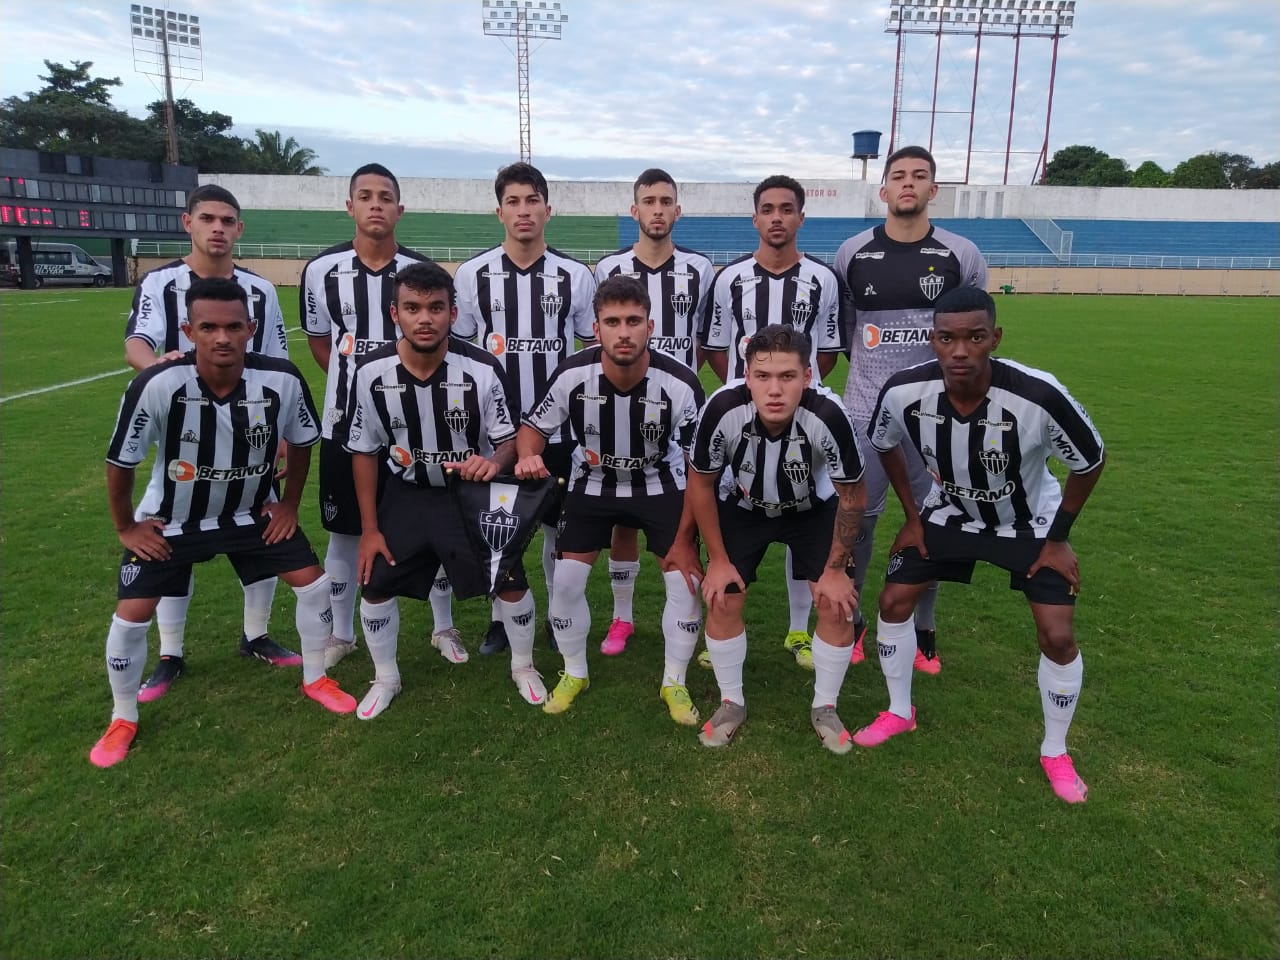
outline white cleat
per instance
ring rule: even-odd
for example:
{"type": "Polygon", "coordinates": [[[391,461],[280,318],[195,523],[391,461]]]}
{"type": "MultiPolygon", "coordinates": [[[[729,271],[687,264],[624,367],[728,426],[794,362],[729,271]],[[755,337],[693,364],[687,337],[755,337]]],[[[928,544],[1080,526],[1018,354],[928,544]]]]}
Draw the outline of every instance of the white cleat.
{"type": "Polygon", "coordinates": [[[356,712],[359,719],[370,720],[376,717],[386,710],[392,701],[402,689],[400,681],[382,680],[375,679],[371,684],[371,688],[359,704],[356,712]]]}
{"type": "Polygon", "coordinates": [[[512,679],[524,700],[531,705],[540,706],[546,703],[547,691],[541,675],[533,665],[522,667],[513,667],[511,673],[512,679]]]}
{"type": "Polygon", "coordinates": [[[456,627],[450,627],[432,634],[430,641],[432,646],[436,648],[444,659],[454,664],[468,663],[469,655],[461,640],[460,634],[456,627]]]}
{"type": "Polygon", "coordinates": [[[356,649],[357,643],[355,639],[345,641],[331,635],[326,642],[324,653],[324,663],[326,671],[333,669],[339,662],[356,649]]]}

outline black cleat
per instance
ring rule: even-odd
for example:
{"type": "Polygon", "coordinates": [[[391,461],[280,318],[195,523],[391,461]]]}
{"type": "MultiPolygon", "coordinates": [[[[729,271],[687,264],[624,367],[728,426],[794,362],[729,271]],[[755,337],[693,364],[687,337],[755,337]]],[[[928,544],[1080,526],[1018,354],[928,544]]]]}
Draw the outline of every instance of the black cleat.
{"type": "Polygon", "coordinates": [[[491,622],[479,649],[480,654],[487,656],[504,651],[509,647],[509,641],[504,624],[498,619],[491,622]]]}
{"type": "Polygon", "coordinates": [[[141,685],[138,694],[138,701],[143,703],[158,700],[166,694],[174,681],[183,675],[185,668],[185,662],[183,656],[162,656],[150,676],[145,679],[141,685]]]}
{"type": "Polygon", "coordinates": [[[243,657],[253,657],[275,666],[301,666],[303,661],[301,655],[281,646],[273,641],[266,633],[252,640],[243,635],[239,647],[239,655],[243,657]]]}

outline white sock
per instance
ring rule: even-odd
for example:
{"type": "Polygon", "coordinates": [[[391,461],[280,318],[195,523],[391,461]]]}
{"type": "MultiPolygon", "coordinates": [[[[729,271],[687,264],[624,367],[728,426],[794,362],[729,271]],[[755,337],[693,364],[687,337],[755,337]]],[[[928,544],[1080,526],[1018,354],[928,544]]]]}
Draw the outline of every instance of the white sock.
{"type": "Polygon", "coordinates": [[[324,650],[332,628],[331,583],[328,575],[322,575],[306,586],[293,588],[296,598],[295,625],[300,638],[303,663],[303,682],[308,685],[325,676],[324,659],[324,650]]]}
{"type": "Polygon", "coordinates": [[[139,716],[137,696],[141,683],[147,655],[147,635],[151,620],[141,623],[130,622],[113,615],[105,646],[105,658],[108,677],[113,699],[112,720],[122,720],[137,723],[139,716]]]}
{"type": "Polygon", "coordinates": [[[914,616],[902,623],[893,624],[885,622],[882,617],[878,617],[876,638],[880,665],[889,693],[889,711],[904,719],[910,719],[912,675],[917,647],[914,616]]]}
{"type": "Polygon", "coordinates": [[[454,626],[452,614],[452,589],[444,569],[440,567],[437,572],[429,597],[434,622],[433,633],[438,633],[454,626]]]}
{"type": "Polygon", "coordinates": [[[701,625],[701,605],[698,597],[690,591],[683,575],[678,570],[663,573],[666,598],[662,618],[664,641],[664,673],[662,685],[686,685],[687,666],[693,656],[701,625]]]}
{"type": "Polygon", "coordinates": [[[510,646],[512,670],[533,665],[533,653],[535,638],[535,627],[534,622],[535,604],[531,590],[527,590],[520,599],[510,602],[498,599],[495,604],[506,630],[510,646]]]}
{"type": "Polygon", "coordinates": [[[608,563],[613,599],[613,618],[632,623],[634,618],[633,605],[635,584],[640,568],[640,561],[617,561],[610,559],[608,563]]]}
{"type": "Polygon", "coordinates": [[[809,634],[809,621],[812,608],[812,593],[807,580],[793,580],[792,553],[788,547],[785,556],[785,573],[789,606],[789,632],[801,632],[809,634]]]}
{"type": "Polygon", "coordinates": [[[244,599],[243,626],[244,635],[251,640],[268,633],[268,626],[278,578],[271,577],[252,584],[243,585],[244,599]]]}
{"type": "Polygon", "coordinates": [[[331,629],[334,637],[349,642],[355,638],[354,620],[356,605],[356,593],[358,585],[356,581],[359,537],[345,534],[330,533],[324,565],[331,581],[331,603],[333,615],[331,629]]]}
{"type": "Polygon", "coordinates": [[[745,631],[734,637],[722,640],[716,640],[707,636],[706,645],[711,658],[722,701],[727,700],[745,707],[743,692],[743,669],[747,648],[747,639],[745,631]]]}
{"type": "Polygon", "coordinates": [[[372,603],[362,598],[360,605],[361,622],[366,644],[375,668],[375,679],[397,683],[401,680],[397,661],[398,635],[400,619],[397,599],[393,597],[381,603],[372,603]]]}
{"type": "Polygon", "coordinates": [[[186,619],[194,588],[194,571],[189,580],[186,596],[180,597],[161,597],[157,606],[156,619],[160,642],[160,656],[183,656],[186,619]]]}
{"type": "Polygon", "coordinates": [[[1066,737],[1074,715],[1083,680],[1083,656],[1079,653],[1070,664],[1060,665],[1050,660],[1042,653],[1039,661],[1038,680],[1045,725],[1045,734],[1041,747],[1041,755],[1047,757],[1057,756],[1067,752],[1066,737]]]}
{"type": "Polygon", "coordinates": [[[542,529],[543,534],[542,551],[542,563],[547,593],[548,610],[550,610],[553,598],[556,561],[555,557],[557,528],[553,525],[543,524],[542,529]]]}
{"type": "Polygon", "coordinates": [[[935,581],[926,589],[917,602],[914,615],[916,627],[923,630],[936,630],[936,619],[935,615],[939,584],[935,581]]]}
{"type": "Polygon", "coordinates": [[[850,663],[850,648],[830,645],[821,639],[815,632],[811,648],[815,672],[813,700],[811,706],[815,708],[827,705],[836,706],[845,675],[850,663]]]}
{"type": "Polygon", "coordinates": [[[576,678],[584,679],[589,677],[586,648],[592,617],[584,594],[591,566],[580,561],[560,559],[555,565],[555,585],[549,613],[557,645],[564,660],[566,674],[576,678]]]}
{"type": "Polygon", "coordinates": [[[502,618],[501,601],[495,598],[491,604],[491,621],[501,622],[502,618]]]}

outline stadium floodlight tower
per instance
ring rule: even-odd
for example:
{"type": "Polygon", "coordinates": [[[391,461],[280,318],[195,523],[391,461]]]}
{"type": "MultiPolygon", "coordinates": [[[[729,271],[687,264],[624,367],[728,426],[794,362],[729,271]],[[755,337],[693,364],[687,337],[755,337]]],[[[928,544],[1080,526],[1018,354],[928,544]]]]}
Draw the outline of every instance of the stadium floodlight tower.
{"type": "Polygon", "coordinates": [[[520,157],[523,162],[531,162],[529,74],[529,38],[537,40],[557,40],[562,38],[562,25],[568,21],[568,15],[562,12],[560,3],[543,0],[482,0],[483,28],[484,35],[516,40],[516,45],[519,115],[520,157]]]}
{"type": "Polygon", "coordinates": [[[1021,42],[1023,38],[1052,38],[1052,61],[1050,69],[1043,141],[1039,149],[1034,179],[1042,182],[1048,159],[1048,147],[1059,40],[1070,32],[1074,24],[1076,1],[1072,0],[891,0],[885,31],[897,35],[897,48],[889,154],[898,147],[903,113],[930,113],[929,149],[932,150],[936,119],[939,113],[958,113],[969,117],[969,128],[964,183],[968,184],[973,148],[974,117],[983,37],[1013,38],[1015,45],[1007,133],[1004,154],[1004,184],[1008,183],[1021,42]],[[968,111],[939,111],[937,105],[943,34],[977,36],[970,104],[968,111]],[[931,107],[928,111],[903,109],[904,37],[911,34],[934,35],[936,45],[931,107]]]}
{"type": "Polygon", "coordinates": [[[166,127],[166,163],[177,164],[179,160],[173,90],[173,77],[190,82],[202,81],[202,43],[200,19],[197,15],[174,11],[166,7],[133,3],[130,7],[130,28],[135,70],[145,75],[163,79],[164,108],[166,127]]]}

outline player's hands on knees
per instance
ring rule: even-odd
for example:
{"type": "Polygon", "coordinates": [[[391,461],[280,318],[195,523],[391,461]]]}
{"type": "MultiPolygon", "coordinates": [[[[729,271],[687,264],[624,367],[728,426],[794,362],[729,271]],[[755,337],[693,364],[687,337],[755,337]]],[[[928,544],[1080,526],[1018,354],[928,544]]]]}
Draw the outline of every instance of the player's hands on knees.
{"type": "Polygon", "coordinates": [[[853,621],[858,605],[858,596],[853,581],[843,567],[836,568],[828,566],[823,571],[818,580],[811,583],[811,590],[815,604],[820,609],[830,609],[841,619],[853,621]]]}
{"type": "Polygon", "coordinates": [[[709,561],[702,584],[703,597],[709,607],[725,603],[726,589],[730,584],[736,584],[740,591],[745,591],[746,586],[734,565],[728,559],[709,561]]]}
{"type": "Polygon", "coordinates": [[[1032,579],[1040,569],[1047,568],[1056,571],[1068,581],[1073,594],[1078,593],[1080,585],[1079,569],[1076,555],[1067,541],[1050,541],[1046,540],[1036,561],[1027,572],[1027,578],[1032,579]]]}
{"type": "Polygon", "coordinates": [[[162,534],[165,525],[163,521],[156,519],[147,519],[131,523],[128,527],[118,532],[118,537],[123,546],[129,551],[144,560],[168,560],[171,556],[171,548],[162,534]]]}
{"type": "Polygon", "coordinates": [[[922,558],[928,558],[928,552],[925,542],[924,529],[922,520],[918,516],[907,520],[899,531],[890,549],[890,555],[899,553],[908,548],[912,547],[916,548],[922,558]]]}
{"type": "Polygon", "coordinates": [[[542,479],[550,476],[550,472],[546,467],[541,455],[536,454],[518,459],[514,469],[514,475],[519,479],[542,479]]]}
{"type": "Polygon", "coordinates": [[[704,577],[704,570],[697,547],[692,538],[677,537],[663,559],[662,568],[664,572],[678,571],[682,574],[691,594],[697,594],[700,582],[704,577]]]}
{"type": "Polygon", "coordinates": [[[278,501],[263,504],[261,514],[269,519],[263,531],[262,538],[266,544],[272,545],[291,538],[296,532],[298,528],[298,521],[296,508],[290,504],[278,501]]]}
{"type": "Polygon", "coordinates": [[[388,565],[395,566],[395,562],[384,537],[379,529],[362,532],[358,547],[357,564],[357,581],[362,586],[366,586],[369,582],[376,557],[380,555],[388,565]]]}
{"type": "Polygon", "coordinates": [[[493,460],[474,454],[466,460],[456,465],[456,469],[461,478],[469,481],[486,482],[497,476],[499,471],[498,466],[493,460]]]}

